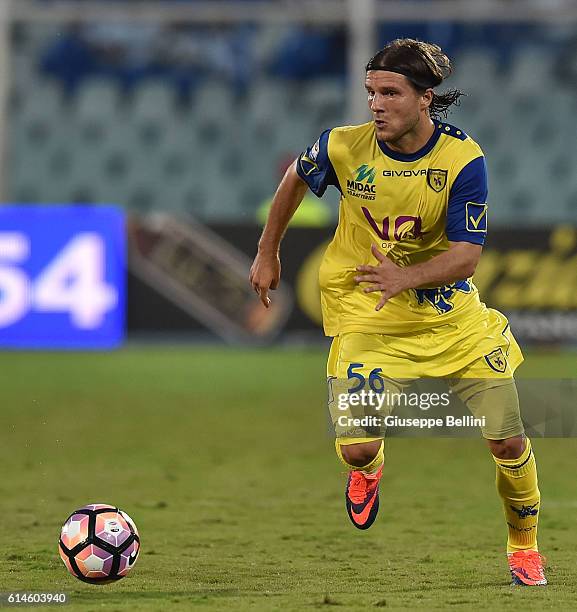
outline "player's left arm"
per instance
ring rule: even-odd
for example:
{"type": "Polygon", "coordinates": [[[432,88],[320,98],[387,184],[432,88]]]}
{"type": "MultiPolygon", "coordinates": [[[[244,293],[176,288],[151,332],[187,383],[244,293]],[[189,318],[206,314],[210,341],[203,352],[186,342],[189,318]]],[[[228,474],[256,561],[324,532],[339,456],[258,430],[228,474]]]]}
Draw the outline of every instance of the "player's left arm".
{"type": "Polygon", "coordinates": [[[389,299],[405,290],[431,284],[448,284],[473,276],[481,254],[487,231],[487,177],[484,156],[473,160],[463,168],[455,180],[450,193],[447,213],[446,234],[449,240],[449,249],[425,262],[406,267],[400,267],[386,257],[373,245],[371,250],[378,262],[377,266],[362,265],[357,267],[357,271],[363,273],[354,277],[357,283],[371,282],[371,286],[364,288],[365,293],[381,291],[382,296],[375,310],[380,310],[389,299]]]}
{"type": "Polygon", "coordinates": [[[465,242],[451,242],[449,249],[425,262],[406,267],[399,267],[379,251],[374,243],[371,249],[374,256],[379,262],[378,266],[362,265],[357,267],[357,271],[364,273],[355,277],[356,283],[367,282],[376,283],[362,290],[366,293],[381,291],[383,295],[375,310],[380,310],[389,299],[405,290],[431,284],[446,284],[455,282],[473,275],[481,254],[482,246],[465,242]]]}

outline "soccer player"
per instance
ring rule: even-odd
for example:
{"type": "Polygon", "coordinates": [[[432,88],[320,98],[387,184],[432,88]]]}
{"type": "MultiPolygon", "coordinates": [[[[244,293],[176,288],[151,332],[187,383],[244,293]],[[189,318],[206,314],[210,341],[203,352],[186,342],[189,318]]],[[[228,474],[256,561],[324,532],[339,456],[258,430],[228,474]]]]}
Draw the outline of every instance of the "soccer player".
{"type": "MultiPolygon", "coordinates": [[[[508,531],[507,556],[514,585],[546,585],[542,559],[537,546],[537,525],[540,501],[534,452],[523,428],[513,373],[523,358],[504,315],[483,305],[472,280],[487,233],[487,172],[482,149],[466,132],[439,119],[461,96],[459,90],[437,93],[436,89],[452,71],[450,60],[436,44],[401,38],[388,44],[367,63],[365,84],[372,122],[326,130],[290,167],[279,185],[250,273],[250,281],[265,306],[270,305],[269,290],[277,288],[280,278],[279,247],[291,217],[308,189],[320,198],[330,184],[341,192],[338,228],[326,252],[319,272],[324,331],[333,338],[327,365],[328,382],[368,380],[375,373],[391,381],[427,377],[447,378],[473,414],[487,417],[482,431],[495,461],[497,490],[502,499],[508,531]]],[[[378,490],[384,462],[384,433],[337,426],[335,446],[338,457],[350,470],[345,495],[348,514],[355,527],[366,530],[374,521],[378,510],[378,490]]],[[[335,402],[328,402],[335,423],[335,402]]]]}

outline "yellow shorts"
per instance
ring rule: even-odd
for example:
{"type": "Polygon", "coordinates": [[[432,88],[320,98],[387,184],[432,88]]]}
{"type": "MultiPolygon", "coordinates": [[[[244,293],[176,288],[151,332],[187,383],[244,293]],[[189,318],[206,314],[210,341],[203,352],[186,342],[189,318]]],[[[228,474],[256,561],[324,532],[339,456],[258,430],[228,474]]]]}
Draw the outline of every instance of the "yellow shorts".
{"type": "MultiPolygon", "coordinates": [[[[327,375],[330,383],[345,383],[352,375],[367,380],[376,369],[389,388],[399,390],[408,381],[424,378],[446,378],[452,391],[456,393],[474,416],[485,416],[485,424],[481,429],[484,437],[490,439],[503,439],[524,433],[520,415],[518,398],[513,376],[515,369],[524,360],[521,351],[511,332],[506,317],[497,311],[489,309],[488,321],[480,328],[467,323],[446,325],[427,331],[395,336],[354,332],[341,334],[333,339],[327,363],[327,375]]],[[[370,431],[359,435],[336,426],[337,418],[343,414],[336,406],[333,386],[329,386],[329,409],[339,443],[346,444],[364,442],[381,436],[371,435],[370,431]]]]}

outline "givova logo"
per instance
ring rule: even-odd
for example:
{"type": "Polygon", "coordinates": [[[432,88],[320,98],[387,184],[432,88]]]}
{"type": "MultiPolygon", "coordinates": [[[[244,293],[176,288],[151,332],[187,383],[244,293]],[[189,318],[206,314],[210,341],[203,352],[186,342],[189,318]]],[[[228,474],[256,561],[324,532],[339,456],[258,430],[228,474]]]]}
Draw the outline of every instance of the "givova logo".
{"type": "Polygon", "coordinates": [[[352,196],[367,200],[375,200],[376,194],[376,186],[373,184],[375,179],[376,172],[374,167],[370,167],[366,164],[363,164],[354,171],[355,179],[347,179],[347,193],[352,196]]]}

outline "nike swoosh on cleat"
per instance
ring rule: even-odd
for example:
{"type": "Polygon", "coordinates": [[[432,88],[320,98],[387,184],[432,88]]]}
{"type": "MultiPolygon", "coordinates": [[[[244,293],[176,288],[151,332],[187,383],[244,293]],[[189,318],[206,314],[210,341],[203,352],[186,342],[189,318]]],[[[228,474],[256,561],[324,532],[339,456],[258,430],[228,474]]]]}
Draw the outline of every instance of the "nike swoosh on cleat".
{"type": "Polygon", "coordinates": [[[350,509],[351,515],[355,523],[357,523],[361,525],[365,523],[368,519],[376,499],[374,492],[369,500],[364,504],[364,509],[360,512],[356,512],[352,503],[350,509]]]}

